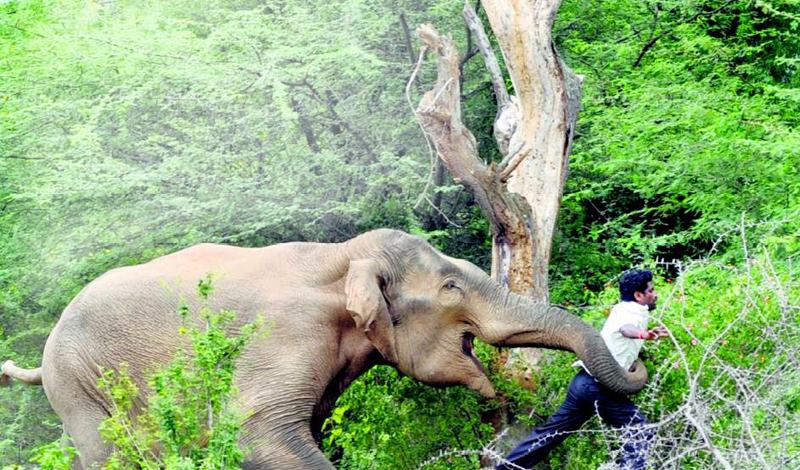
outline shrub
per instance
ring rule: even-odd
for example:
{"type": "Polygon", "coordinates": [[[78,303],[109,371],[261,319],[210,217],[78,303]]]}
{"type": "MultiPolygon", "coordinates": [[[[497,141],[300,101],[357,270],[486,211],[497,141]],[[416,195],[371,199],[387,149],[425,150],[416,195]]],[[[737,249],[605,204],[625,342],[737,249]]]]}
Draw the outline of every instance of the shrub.
{"type": "Polygon", "coordinates": [[[134,403],[140,395],[137,385],[130,377],[124,364],[116,371],[106,370],[98,386],[112,399],[113,406],[112,415],[101,424],[101,435],[115,447],[104,468],[108,470],[136,469],[169,470],[185,470],[238,469],[245,453],[237,444],[244,416],[235,406],[236,388],[233,383],[236,360],[250,340],[260,329],[262,322],[246,325],[238,336],[229,336],[226,331],[236,315],[224,309],[214,314],[208,306],[208,299],[213,290],[212,276],[209,275],[198,284],[198,293],[203,303],[197,315],[205,322],[204,329],[195,328],[190,318],[187,302],[183,302],[178,312],[185,321],[178,334],[189,336],[191,345],[188,350],[180,349],[167,367],[148,378],[149,397],[143,410],[133,417],[134,403]]]}

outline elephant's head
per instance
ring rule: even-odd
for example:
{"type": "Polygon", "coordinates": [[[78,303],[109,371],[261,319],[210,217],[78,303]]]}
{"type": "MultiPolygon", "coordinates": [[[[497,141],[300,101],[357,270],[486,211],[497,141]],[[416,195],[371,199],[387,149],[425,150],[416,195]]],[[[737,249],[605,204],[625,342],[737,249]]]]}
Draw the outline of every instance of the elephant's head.
{"type": "Polygon", "coordinates": [[[347,308],[356,323],[387,361],[404,373],[428,384],[442,386],[462,384],[490,398],[495,393],[483,366],[473,353],[474,337],[496,346],[543,347],[574,351],[598,380],[612,390],[622,393],[634,393],[643,387],[648,376],[640,363],[634,372],[624,371],[613,358],[596,330],[564,309],[536,302],[514,294],[497,284],[479,268],[469,262],[443,255],[423,240],[398,231],[378,230],[353,239],[346,245],[350,262],[346,282],[347,308]]]}

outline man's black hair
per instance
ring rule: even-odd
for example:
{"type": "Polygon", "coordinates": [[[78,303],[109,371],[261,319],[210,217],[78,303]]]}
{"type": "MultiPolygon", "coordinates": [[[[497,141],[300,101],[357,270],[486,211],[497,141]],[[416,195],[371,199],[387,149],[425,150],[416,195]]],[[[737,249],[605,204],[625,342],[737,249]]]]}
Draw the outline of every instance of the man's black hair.
{"type": "Polygon", "coordinates": [[[652,272],[648,270],[630,270],[625,272],[619,283],[619,288],[622,301],[635,301],[634,293],[639,292],[644,293],[648,286],[648,283],[653,280],[652,272]]]}

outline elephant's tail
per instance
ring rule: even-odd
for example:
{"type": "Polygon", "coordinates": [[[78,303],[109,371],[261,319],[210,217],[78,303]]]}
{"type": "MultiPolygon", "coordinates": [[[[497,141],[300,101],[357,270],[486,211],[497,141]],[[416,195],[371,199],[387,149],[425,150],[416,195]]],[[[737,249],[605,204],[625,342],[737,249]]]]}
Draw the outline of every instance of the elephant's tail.
{"type": "Polygon", "coordinates": [[[15,365],[13,361],[9,360],[0,365],[0,387],[8,386],[11,378],[13,378],[29,385],[42,385],[42,368],[40,367],[33,369],[24,369],[15,365]]]}

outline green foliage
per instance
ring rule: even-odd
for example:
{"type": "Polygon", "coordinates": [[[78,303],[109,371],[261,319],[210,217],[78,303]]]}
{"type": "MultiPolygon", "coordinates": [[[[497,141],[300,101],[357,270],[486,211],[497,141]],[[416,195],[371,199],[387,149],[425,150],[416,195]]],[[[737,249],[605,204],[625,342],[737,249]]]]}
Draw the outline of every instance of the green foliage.
{"type": "Polygon", "coordinates": [[[737,256],[737,239],[725,236],[744,225],[751,240],[792,237],[798,232],[800,145],[797,123],[798,110],[796,65],[785,60],[800,54],[800,42],[791,23],[800,13],[797,2],[703,1],[603,1],[577,0],[563,3],[555,30],[559,48],[573,68],[586,76],[578,133],[575,139],[551,271],[554,299],[562,301],[578,299],[585,284],[594,290],[629,265],[656,258],[677,259],[704,257],[712,253],[737,256]]]}
{"type": "Polygon", "coordinates": [[[481,443],[492,439],[493,427],[481,420],[481,414],[494,406],[465,388],[433,389],[407,377],[402,377],[394,368],[376,367],[365,374],[348,388],[338,402],[333,414],[324,424],[323,448],[338,468],[348,469],[397,468],[417,468],[420,463],[441,453],[448,455],[440,461],[434,462],[425,468],[475,468],[478,462],[478,453],[460,451],[479,448],[481,443]]]}
{"type": "Polygon", "coordinates": [[[191,346],[187,351],[179,350],[173,360],[165,369],[150,376],[148,380],[149,393],[146,404],[142,407],[139,387],[129,375],[125,364],[121,365],[119,371],[106,370],[98,385],[110,397],[114,407],[112,415],[101,423],[100,431],[104,439],[113,445],[114,450],[104,467],[109,470],[120,469],[156,469],[163,468],[175,470],[207,469],[237,469],[244,458],[244,451],[237,445],[243,417],[236,409],[234,379],[235,361],[261,327],[261,321],[238,329],[237,335],[231,336],[227,332],[235,317],[234,313],[226,310],[214,313],[207,307],[207,300],[213,290],[212,277],[209,275],[198,284],[198,293],[202,301],[198,316],[204,323],[204,328],[196,328],[188,306],[185,302],[178,311],[185,322],[179,333],[189,338],[191,346]]]}
{"type": "MultiPolygon", "coordinates": [[[[783,454],[800,452],[800,434],[785,432],[800,422],[800,401],[792,359],[800,322],[796,309],[800,299],[792,261],[775,261],[763,247],[750,247],[759,257],[734,265],[708,259],[677,267],[653,263],[660,300],[655,322],[663,322],[673,335],[669,340],[647,344],[642,356],[651,376],[649,386],[633,398],[653,422],[661,422],[651,458],[657,469],[661,462],[678,460],[683,468],[714,468],[714,459],[705,451],[694,425],[687,421],[684,409],[695,406],[700,416],[711,415],[703,425],[714,433],[713,442],[731,454],[753,452],[752,448],[736,449],[743,422],[753,420],[753,442],[770,462],[778,462],[783,454]],[[668,273],[676,268],[680,273],[675,277],[668,273]]],[[[491,427],[472,428],[480,422],[474,419],[497,405],[461,388],[439,391],[401,377],[392,369],[374,369],[356,382],[338,401],[336,410],[325,427],[324,447],[340,468],[417,468],[425,461],[424,468],[475,468],[480,451],[493,438],[491,427]]],[[[542,425],[560,405],[573,374],[574,355],[562,352],[544,351],[544,368],[534,371],[533,379],[538,385],[532,392],[500,373],[492,374],[493,385],[503,398],[513,420],[523,423],[522,429],[542,425]]],[[[547,468],[596,468],[612,459],[619,448],[619,435],[595,418],[551,453],[547,468]]],[[[600,330],[611,306],[618,301],[617,280],[606,278],[598,290],[582,286],[580,296],[571,297],[573,305],[584,304],[576,313],[600,330]]],[[[489,365],[493,359],[492,349],[480,345],[478,351],[482,361],[489,365]]]]}
{"type": "Polygon", "coordinates": [[[68,439],[65,435],[60,440],[39,447],[35,449],[31,462],[38,463],[42,470],[69,470],[76,455],[76,450],[64,442],[68,439]]]}
{"type": "MultiPolygon", "coordinates": [[[[15,385],[8,388],[0,388],[0,446],[0,468],[26,464],[34,454],[37,448],[45,443],[55,441],[63,432],[60,422],[53,412],[41,387],[30,387],[15,385]]],[[[11,357],[4,353],[3,357],[11,357]]]]}

